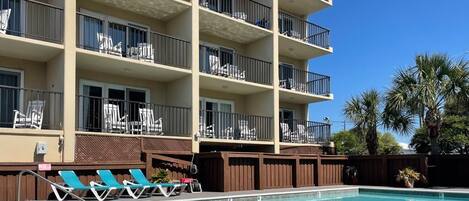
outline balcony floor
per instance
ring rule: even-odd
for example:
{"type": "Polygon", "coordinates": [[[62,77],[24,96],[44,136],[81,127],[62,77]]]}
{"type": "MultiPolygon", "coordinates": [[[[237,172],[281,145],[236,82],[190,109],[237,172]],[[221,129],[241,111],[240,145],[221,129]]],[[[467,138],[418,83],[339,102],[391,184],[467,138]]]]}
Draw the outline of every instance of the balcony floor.
{"type": "Polygon", "coordinates": [[[200,73],[200,88],[205,89],[216,91],[227,92],[235,94],[246,95],[267,91],[274,88],[271,86],[244,81],[227,78],[215,75],[212,75],[204,73],[200,73]]]}
{"type": "Polygon", "coordinates": [[[191,70],[185,69],[147,62],[105,54],[77,48],[77,68],[106,73],[144,79],[165,82],[176,80],[191,74],[191,70]]]}
{"type": "Polygon", "coordinates": [[[306,104],[311,103],[324,101],[333,100],[333,94],[328,95],[330,96],[320,95],[316,95],[287,89],[280,88],[279,91],[279,97],[280,101],[298,104],[306,104]]]}
{"type": "Polygon", "coordinates": [[[238,144],[253,145],[274,145],[274,142],[272,141],[256,141],[238,140],[220,139],[213,139],[201,138],[200,141],[201,144],[205,144],[228,145],[238,144]]]}
{"type": "Polygon", "coordinates": [[[292,38],[281,34],[279,36],[279,54],[285,56],[290,57],[295,59],[306,60],[317,57],[332,53],[333,52],[333,48],[332,47],[326,48],[307,43],[301,40],[292,38]]]}
{"type": "Polygon", "coordinates": [[[302,16],[306,16],[311,13],[319,11],[327,7],[333,6],[332,5],[332,0],[279,0],[279,9],[287,11],[296,15],[302,16]]]}
{"type": "Polygon", "coordinates": [[[170,19],[175,16],[181,13],[190,7],[192,3],[182,0],[131,0],[133,1],[125,0],[93,0],[93,1],[114,7],[120,8],[131,12],[141,14],[150,17],[165,21],[170,19]]]}
{"type": "Polygon", "coordinates": [[[233,18],[229,16],[216,12],[200,6],[199,20],[200,18],[200,32],[226,39],[228,39],[239,43],[246,44],[265,37],[272,34],[272,31],[251,24],[242,20],[233,18]]]}
{"type": "Polygon", "coordinates": [[[28,60],[44,62],[48,61],[62,52],[63,52],[64,46],[60,44],[58,44],[32,39],[15,36],[3,34],[0,34],[0,55],[3,56],[15,58],[23,59],[27,58],[28,60]]]}

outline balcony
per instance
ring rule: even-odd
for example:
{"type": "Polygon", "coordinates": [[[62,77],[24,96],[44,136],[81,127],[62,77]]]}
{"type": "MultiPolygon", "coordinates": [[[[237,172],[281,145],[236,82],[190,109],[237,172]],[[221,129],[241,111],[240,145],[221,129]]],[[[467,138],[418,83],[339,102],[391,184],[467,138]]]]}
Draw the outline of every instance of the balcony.
{"type": "Polygon", "coordinates": [[[212,85],[211,81],[220,83],[227,82],[224,84],[238,85],[238,88],[241,87],[239,93],[243,94],[247,94],[262,91],[268,86],[270,87],[272,83],[272,72],[271,63],[257,59],[237,54],[231,50],[220,48],[214,48],[206,46],[200,46],[200,72],[204,73],[201,83],[202,87],[209,87],[212,85]]]}
{"type": "Polygon", "coordinates": [[[157,79],[164,81],[178,79],[190,73],[191,61],[191,43],[187,41],[170,36],[150,31],[146,28],[137,26],[124,25],[105,21],[82,13],[77,13],[77,47],[79,48],[77,56],[77,66],[80,68],[98,69],[104,72],[117,72],[120,74],[128,74],[132,72],[137,76],[147,79],[157,79]]]}
{"type": "Polygon", "coordinates": [[[8,1],[0,1],[0,54],[4,56],[19,58],[27,58],[31,60],[44,62],[59,54],[63,46],[61,45],[63,41],[63,23],[64,25],[63,9],[50,4],[27,0],[10,0],[8,1]]]}
{"type": "Polygon", "coordinates": [[[202,142],[218,142],[235,143],[240,141],[248,143],[265,142],[269,142],[273,140],[272,121],[271,117],[251,115],[217,111],[201,110],[200,113],[200,131],[202,142]]]}
{"type": "Polygon", "coordinates": [[[332,6],[332,0],[279,0],[279,9],[287,11],[291,13],[293,13],[300,16],[307,16],[310,14],[332,6]]]}
{"type": "Polygon", "coordinates": [[[191,109],[184,107],[168,106],[156,104],[134,101],[128,101],[124,100],[90,96],[77,95],[77,112],[78,122],[77,131],[90,132],[139,135],[152,136],[171,136],[186,137],[190,136],[191,114],[191,109]]]}
{"type": "Polygon", "coordinates": [[[303,120],[297,120],[281,119],[280,122],[280,140],[282,143],[305,144],[322,144],[327,143],[330,139],[331,133],[330,124],[323,123],[303,120]]]}
{"type": "Polygon", "coordinates": [[[283,12],[279,12],[279,30],[280,34],[281,34],[279,38],[280,54],[283,55],[298,59],[308,59],[314,57],[320,56],[332,52],[329,41],[329,30],[304,20],[298,17],[283,12]]]}
{"type": "Polygon", "coordinates": [[[63,114],[63,94],[59,92],[55,92],[32,89],[27,89],[0,85],[0,127],[3,128],[26,129],[37,130],[62,130],[63,114]]]}
{"type": "Polygon", "coordinates": [[[200,16],[200,32],[207,33],[222,38],[231,40],[239,43],[246,44],[267,36],[273,32],[270,31],[271,25],[271,8],[252,0],[238,0],[234,1],[230,0],[198,0],[201,7],[200,16]]]}
{"type": "Polygon", "coordinates": [[[289,102],[300,103],[305,103],[316,102],[322,100],[327,100],[332,99],[331,95],[330,86],[330,77],[323,75],[306,71],[292,67],[288,65],[279,65],[279,78],[281,91],[280,96],[280,100],[289,102]]]}

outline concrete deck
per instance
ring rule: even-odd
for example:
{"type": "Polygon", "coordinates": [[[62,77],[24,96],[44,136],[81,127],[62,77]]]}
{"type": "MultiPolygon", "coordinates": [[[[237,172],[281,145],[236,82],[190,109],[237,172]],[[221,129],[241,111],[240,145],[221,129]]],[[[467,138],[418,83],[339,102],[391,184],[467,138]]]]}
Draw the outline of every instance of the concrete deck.
{"type": "MultiPolygon", "coordinates": [[[[407,191],[415,191],[438,192],[450,192],[465,193],[469,193],[469,188],[440,188],[436,187],[432,188],[417,188],[411,189],[388,187],[364,186],[338,185],[340,186],[326,186],[316,187],[294,188],[275,189],[261,190],[248,191],[230,192],[225,193],[223,192],[216,192],[190,193],[183,193],[178,196],[174,196],[167,198],[160,196],[155,196],[148,198],[142,198],[138,200],[145,201],[170,201],[168,200],[177,201],[192,201],[210,199],[220,198],[232,196],[238,196],[242,195],[244,196],[264,194],[277,193],[291,193],[309,191],[320,190],[341,189],[358,188],[381,189],[391,189],[407,191]]],[[[122,198],[118,200],[126,201],[130,201],[133,199],[125,199],[122,198]]]]}

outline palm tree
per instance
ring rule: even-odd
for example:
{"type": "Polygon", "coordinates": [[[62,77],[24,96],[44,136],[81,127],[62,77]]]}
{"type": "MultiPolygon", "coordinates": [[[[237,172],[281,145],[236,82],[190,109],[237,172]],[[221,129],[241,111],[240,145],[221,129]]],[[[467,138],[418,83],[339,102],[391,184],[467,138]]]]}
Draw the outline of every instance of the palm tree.
{"type": "Polygon", "coordinates": [[[376,155],[378,148],[378,143],[377,128],[380,121],[381,116],[380,105],[380,100],[379,93],[375,90],[371,90],[363,93],[358,97],[354,97],[349,101],[347,101],[344,109],[344,113],[347,118],[354,122],[355,126],[359,131],[361,139],[365,138],[366,143],[368,151],[370,155],[376,155]]]}
{"type": "Polygon", "coordinates": [[[426,127],[431,143],[431,150],[432,154],[439,154],[439,149],[437,141],[438,139],[443,116],[444,106],[447,101],[458,98],[468,99],[468,80],[467,71],[468,63],[462,60],[454,63],[450,58],[445,55],[440,54],[430,55],[418,55],[415,60],[416,64],[415,66],[399,71],[397,75],[393,78],[392,86],[387,93],[385,99],[386,102],[383,114],[383,122],[386,128],[390,128],[398,132],[405,133],[410,133],[413,129],[414,118],[418,118],[421,127],[426,127]]]}

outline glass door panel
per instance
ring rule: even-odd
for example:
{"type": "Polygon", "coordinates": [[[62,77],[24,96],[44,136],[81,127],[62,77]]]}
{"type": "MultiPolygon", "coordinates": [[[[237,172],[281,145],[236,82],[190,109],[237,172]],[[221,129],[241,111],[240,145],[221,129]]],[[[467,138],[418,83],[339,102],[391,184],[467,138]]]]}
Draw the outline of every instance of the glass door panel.
{"type": "MultiPolygon", "coordinates": [[[[139,121],[139,108],[144,108],[147,106],[145,105],[146,99],[146,95],[145,91],[132,89],[127,89],[127,93],[128,101],[127,110],[126,110],[129,115],[129,121],[139,121]]],[[[152,109],[154,108],[149,108],[152,109]]]]}
{"type": "MultiPolygon", "coordinates": [[[[18,110],[20,101],[20,91],[16,89],[8,88],[1,88],[0,91],[0,127],[10,127],[12,126],[14,110],[18,110]]],[[[5,71],[0,71],[0,85],[8,87],[20,87],[21,77],[20,73],[5,71]]]]}
{"type": "Polygon", "coordinates": [[[81,98],[82,104],[82,113],[83,117],[82,122],[83,126],[80,126],[88,131],[101,131],[102,122],[102,118],[103,110],[102,112],[103,102],[102,103],[103,92],[102,87],[83,85],[83,93],[84,97],[81,98]]]}
{"type": "MultiPolygon", "coordinates": [[[[127,52],[127,45],[126,47],[127,41],[127,34],[126,36],[127,29],[125,25],[122,25],[117,23],[109,22],[108,29],[108,35],[110,39],[111,41],[112,39],[112,44],[113,46],[117,46],[120,42],[121,43],[122,51],[122,55],[125,56],[125,52],[127,52]]],[[[117,53],[119,52],[115,52],[113,53],[117,53]]],[[[111,48],[113,47],[108,47],[111,48]]]]}

